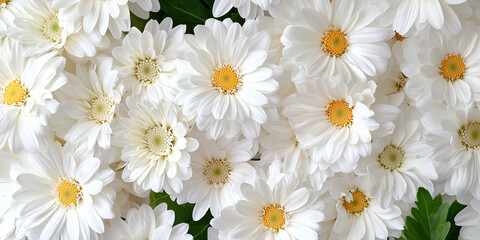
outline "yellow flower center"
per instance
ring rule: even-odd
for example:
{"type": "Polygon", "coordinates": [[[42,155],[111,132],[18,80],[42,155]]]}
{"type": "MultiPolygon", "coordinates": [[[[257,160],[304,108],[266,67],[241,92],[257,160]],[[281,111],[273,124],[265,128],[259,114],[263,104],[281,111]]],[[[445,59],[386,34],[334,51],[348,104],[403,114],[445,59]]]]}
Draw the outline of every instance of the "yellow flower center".
{"type": "Polygon", "coordinates": [[[343,198],[343,204],[347,211],[352,214],[363,212],[363,211],[368,204],[366,197],[363,193],[357,190],[358,191],[353,192],[349,192],[352,194],[352,199],[349,203],[345,198],[345,195],[343,198]]]}
{"type": "Polygon", "coordinates": [[[402,35],[395,31],[395,37],[398,41],[402,41],[407,37],[402,36],[402,35]]]}
{"type": "Polygon", "coordinates": [[[89,116],[88,114],[89,119],[93,120],[97,122],[97,124],[102,124],[110,122],[114,115],[114,108],[115,104],[113,99],[110,97],[106,95],[101,95],[93,97],[89,102],[90,106],[89,112],[89,116]]]}
{"type": "Polygon", "coordinates": [[[379,154],[378,159],[379,164],[384,168],[392,171],[398,168],[402,165],[404,158],[405,153],[402,149],[397,146],[391,144],[387,146],[386,146],[383,151],[379,154]]]}
{"type": "Polygon", "coordinates": [[[43,26],[43,30],[44,36],[54,42],[59,42],[57,41],[61,40],[61,36],[63,29],[64,28],[60,26],[59,23],[58,17],[55,15],[51,17],[52,18],[46,20],[43,26]]]}
{"type": "Polygon", "coordinates": [[[352,109],[349,107],[347,103],[342,100],[340,101],[337,100],[330,103],[327,109],[327,113],[332,123],[337,126],[342,127],[346,126],[350,124],[351,124],[353,117],[352,109]]]}
{"type": "Polygon", "coordinates": [[[226,66],[216,71],[213,77],[213,85],[223,93],[232,93],[236,91],[239,85],[239,78],[236,71],[231,68],[230,66],[226,66]]]}
{"type": "Polygon", "coordinates": [[[5,101],[7,105],[19,105],[25,102],[25,97],[27,94],[24,88],[19,80],[13,80],[5,87],[3,96],[5,101]]]}
{"type": "Polygon", "coordinates": [[[339,56],[343,54],[348,46],[347,39],[346,41],[345,34],[338,30],[330,30],[326,35],[323,40],[324,50],[333,56],[339,56]]]}
{"type": "Polygon", "coordinates": [[[157,64],[156,60],[148,58],[142,60],[140,60],[136,63],[135,68],[135,75],[138,81],[143,84],[146,85],[153,83],[157,80],[160,74],[160,69],[158,65],[157,64]]]}
{"type": "Polygon", "coordinates": [[[7,4],[12,0],[0,0],[0,4],[7,4]]]}
{"type": "Polygon", "coordinates": [[[468,122],[468,123],[464,125],[460,128],[458,132],[460,139],[461,143],[467,148],[474,149],[478,148],[480,145],[480,122],[468,122]]]}
{"type": "Polygon", "coordinates": [[[462,78],[466,68],[462,57],[458,55],[448,55],[443,61],[440,68],[441,72],[441,73],[446,80],[450,81],[454,81],[462,78]]]}
{"type": "Polygon", "coordinates": [[[230,165],[230,162],[225,159],[219,159],[213,158],[211,159],[206,161],[206,162],[203,169],[203,174],[206,178],[208,183],[216,188],[220,188],[229,180],[230,172],[233,170],[230,165]]]}
{"type": "Polygon", "coordinates": [[[81,191],[82,189],[78,182],[74,179],[68,178],[62,178],[60,183],[57,187],[56,189],[58,196],[58,201],[66,207],[76,207],[81,202],[82,198],[82,193],[81,191]]]}
{"type": "Polygon", "coordinates": [[[265,228],[272,230],[276,232],[285,227],[285,224],[287,215],[285,211],[284,212],[284,208],[277,204],[273,204],[263,209],[262,218],[265,228]]]}
{"type": "Polygon", "coordinates": [[[169,155],[173,146],[174,136],[170,129],[162,126],[156,126],[151,128],[147,129],[145,137],[146,142],[149,149],[152,153],[158,156],[164,156],[169,155]]]}

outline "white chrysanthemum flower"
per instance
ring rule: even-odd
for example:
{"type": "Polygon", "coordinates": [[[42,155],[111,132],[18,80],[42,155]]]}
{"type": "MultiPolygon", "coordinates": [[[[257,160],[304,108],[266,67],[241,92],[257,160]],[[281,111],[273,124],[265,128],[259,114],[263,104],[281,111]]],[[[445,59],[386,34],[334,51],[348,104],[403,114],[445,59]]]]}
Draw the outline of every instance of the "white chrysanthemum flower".
{"type": "Polygon", "coordinates": [[[4,0],[0,1],[0,38],[4,36],[6,33],[7,29],[8,29],[14,25],[13,23],[15,18],[15,16],[22,8],[23,7],[22,0],[4,0]]]}
{"type": "Polygon", "coordinates": [[[21,44],[7,39],[0,46],[0,65],[3,66],[0,71],[0,146],[4,146],[8,142],[9,148],[12,152],[17,154],[24,149],[32,153],[40,149],[39,136],[47,134],[49,121],[51,114],[55,113],[59,104],[53,97],[52,93],[64,85],[67,81],[66,77],[60,72],[64,70],[65,60],[63,57],[58,57],[56,52],[49,53],[42,56],[36,57],[25,58],[23,48],[21,44]]]}
{"type": "Polygon", "coordinates": [[[187,137],[189,129],[186,118],[173,103],[166,102],[153,105],[149,102],[140,103],[129,97],[126,102],[129,108],[128,117],[120,120],[121,129],[118,130],[115,139],[123,147],[121,159],[126,162],[122,175],[124,181],[134,183],[135,192],[140,192],[151,189],[156,192],[164,190],[169,194],[180,193],[183,187],[182,181],[189,179],[192,175],[191,162],[189,153],[195,151],[198,147],[198,141],[193,138],[187,137]]]}
{"type": "Polygon", "coordinates": [[[281,40],[285,46],[282,56],[296,62],[302,66],[303,70],[312,76],[322,73],[327,76],[340,74],[344,81],[350,81],[353,77],[362,80],[366,80],[366,76],[376,76],[385,72],[387,59],[391,56],[390,50],[385,41],[391,37],[391,32],[375,23],[375,19],[380,15],[381,11],[376,6],[348,0],[338,0],[334,1],[323,0],[315,2],[314,8],[303,8],[294,20],[294,24],[287,26],[281,40]]]}
{"type": "Polygon", "coordinates": [[[386,137],[373,138],[373,147],[371,155],[364,159],[360,159],[359,164],[355,172],[360,175],[367,175],[370,179],[369,192],[373,195],[377,197],[381,205],[386,208],[390,206],[394,200],[412,203],[415,201],[418,188],[423,187],[432,192],[434,187],[432,181],[438,177],[431,158],[432,148],[424,143],[421,137],[421,130],[417,121],[413,121],[402,125],[397,125],[393,134],[386,137]]]}
{"type": "Polygon", "coordinates": [[[213,217],[217,217],[221,210],[236,203],[242,198],[240,191],[240,185],[243,183],[252,183],[255,178],[255,170],[249,163],[253,156],[252,150],[252,140],[248,139],[238,140],[237,138],[229,139],[210,140],[201,136],[205,133],[199,133],[195,135],[200,143],[199,149],[191,155],[192,163],[192,178],[184,183],[184,190],[178,197],[181,202],[187,201],[195,204],[193,211],[193,219],[196,221],[202,218],[210,208],[213,217]]]}
{"type": "Polygon", "coordinates": [[[454,220],[456,225],[460,227],[460,234],[459,239],[464,240],[473,240],[477,239],[480,234],[480,200],[476,199],[472,199],[470,203],[462,210],[456,215],[454,220]]]}
{"type": "MultiPolygon", "coordinates": [[[[441,121],[437,126],[442,128],[429,128],[426,137],[427,141],[434,149],[433,158],[436,169],[439,175],[439,180],[446,180],[444,188],[445,192],[450,195],[462,195],[462,191],[470,192],[475,198],[480,199],[480,181],[479,177],[480,167],[480,111],[473,103],[460,107],[456,114],[451,117],[441,121]]],[[[436,126],[433,123],[424,126],[436,126]]]]}
{"type": "Polygon", "coordinates": [[[469,5],[463,4],[468,0],[457,0],[453,1],[447,0],[426,1],[422,0],[395,0],[390,2],[390,8],[387,12],[386,15],[393,19],[393,29],[402,35],[406,34],[411,28],[415,28],[419,31],[423,29],[427,23],[436,29],[445,31],[451,34],[458,34],[462,28],[459,16],[464,15],[471,15],[471,10],[466,12],[464,11],[458,11],[467,9],[469,5]],[[458,8],[463,6],[463,9],[458,8]]]}
{"type": "Polygon", "coordinates": [[[57,142],[51,142],[44,151],[36,154],[31,154],[26,158],[22,159],[21,163],[24,170],[17,178],[18,183],[24,187],[13,195],[14,199],[25,204],[20,213],[21,220],[25,222],[25,226],[30,229],[27,235],[30,239],[97,239],[98,235],[104,232],[104,219],[110,219],[114,218],[113,207],[115,192],[109,185],[114,179],[114,172],[109,168],[103,168],[98,158],[93,157],[93,152],[88,150],[86,145],[77,146],[68,144],[63,147],[57,142]]]}
{"type": "MultiPolygon", "coordinates": [[[[212,19],[208,19],[205,26],[195,26],[195,36],[187,35],[186,39],[193,51],[188,57],[191,64],[196,72],[190,77],[180,80],[179,84],[185,91],[180,92],[177,97],[186,114],[197,114],[196,122],[198,129],[207,132],[211,138],[217,139],[222,136],[226,138],[233,138],[241,132],[248,138],[257,138],[260,132],[260,124],[266,123],[268,116],[266,110],[268,104],[275,98],[275,94],[278,88],[278,84],[272,77],[272,69],[265,67],[270,38],[267,32],[248,33],[237,23],[232,23],[230,19],[223,22],[212,19]]],[[[248,20],[245,25],[253,24],[248,20]]]]}
{"type": "Polygon", "coordinates": [[[173,226],[175,218],[175,213],[171,210],[167,210],[167,203],[161,203],[154,209],[145,204],[138,208],[131,208],[129,211],[124,221],[119,217],[110,221],[110,227],[107,228],[104,235],[104,240],[117,240],[140,239],[188,240],[194,239],[191,235],[187,233],[189,225],[185,223],[183,223],[173,226]]]}
{"type": "Polygon", "coordinates": [[[260,2],[264,2],[279,1],[277,0],[215,0],[213,6],[212,12],[214,17],[216,18],[220,17],[224,15],[228,12],[234,7],[238,9],[239,14],[242,18],[249,19],[253,19],[259,15],[263,15],[263,10],[256,4],[260,2]]]}
{"type": "Polygon", "coordinates": [[[157,0],[130,0],[128,1],[129,9],[130,11],[137,16],[143,19],[147,19],[149,18],[150,12],[158,12],[160,9],[160,2],[157,0]]]}
{"type": "Polygon", "coordinates": [[[8,36],[18,40],[25,44],[26,51],[26,55],[34,55],[44,53],[53,50],[58,50],[65,49],[68,53],[81,58],[86,56],[93,57],[96,53],[96,47],[101,43],[101,36],[98,31],[93,31],[87,35],[75,21],[58,9],[53,8],[50,1],[38,0],[26,0],[22,11],[15,16],[14,26],[8,30],[8,36]]]}
{"type": "Polygon", "coordinates": [[[349,88],[338,76],[332,79],[315,78],[296,94],[289,97],[285,104],[285,108],[282,113],[291,121],[301,148],[312,149],[312,156],[315,163],[329,167],[336,172],[351,172],[355,167],[360,156],[367,156],[371,150],[371,132],[378,128],[379,124],[371,118],[375,114],[369,107],[374,101],[373,94],[376,86],[373,81],[355,83],[349,88]],[[323,82],[327,80],[337,82],[336,86],[332,86],[323,82]]]}
{"type": "Polygon", "coordinates": [[[398,206],[392,205],[387,208],[382,208],[375,197],[369,193],[369,181],[368,177],[358,177],[351,174],[343,174],[331,179],[329,190],[330,197],[337,201],[336,206],[337,216],[334,224],[330,232],[329,239],[350,239],[348,240],[359,239],[371,240],[378,239],[385,239],[389,236],[399,237],[403,228],[404,221],[401,215],[402,212],[398,206]]]}
{"type": "Polygon", "coordinates": [[[55,115],[55,125],[59,126],[56,130],[66,129],[59,136],[72,143],[86,142],[91,150],[97,144],[102,148],[106,149],[110,148],[112,130],[111,126],[112,122],[116,121],[115,114],[117,107],[121,99],[122,87],[117,85],[117,71],[112,69],[113,58],[108,57],[97,60],[102,64],[91,62],[84,65],[78,64],[76,67],[76,75],[70,74],[68,75],[70,82],[68,86],[57,93],[59,100],[62,104],[62,114],[55,115]]]}
{"type": "Polygon", "coordinates": [[[53,7],[61,9],[65,11],[67,16],[73,17],[82,16],[83,20],[83,27],[86,33],[91,33],[95,28],[100,31],[101,35],[105,35],[107,28],[115,38],[121,38],[122,32],[130,30],[130,13],[128,4],[128,0],[104,0],[100,1],[94,0],[53,0],[53,7]]]}
{"type": "Polygon", "coordinates": [[[323,205],[314,191],[300,185],[292,178],[288,180],[282,179],[274,186],[269,186],[263,179],[257,179],[254,185],[242,184],[241,191],[246,200],[241,200],[233,206],[227,207],[221,212],[219,217],[212,219],[211,224],[219,232],[218,239],[270,239],[274,240],[285,239],[311,239],[313,240],[318,238],[319,222],[324,219],[322,211],[323,205]]]}
{"type": "Polygon", "coordinates": [[[180,71],[180,61],[177,57],[185,50],[185,46],[183,37],[186,29],[185,26],[179,26],[172,29],[173,22],[170,18],[166,18],[160,24],[154,20],[149,21],[145,27],[143,34],[136,27],[132,28],[128,34],[123,40],[122,46],[113,49],[112,53],[116,60],[120,63],[119,74],[125,85],[127,91],[131,91],[132,95],[141,97],[142,101],[147,100],[157,103],[163,99],[174,102],[177,91],[176,85],[180,71]]]}
{"type": "Polygon", "coordinates": [[[409,79],[405,86],[405,91],[410,98],[415,99],[417,106],[428,105],[429,101],[425,97],[441,102],[445,101],[447,105],[452,106],[458,102],[467,103],[471,101],[471,96],[475,93],[478,95],[476,100],[480,101],[480,80],[478,76],[480,73],[480,47],[478,47],[478,34],[473,24],[465,24],[461,34],[454,36],[448,35],[439,31],[435,31],[431,29],[420,36],[423,40],[419,46],[415,46],[418,39],[413,38],[405,40],[410,44],[404,45],[404,52],[414,51],[418,53],[418,59],[409,59],[405,56],[409,61],[402,65],[402,69],[409,79]],[[409,75],[408,69],[414,68],[416,64],[420,64],[420,70],[417,74],[409,75]]]}

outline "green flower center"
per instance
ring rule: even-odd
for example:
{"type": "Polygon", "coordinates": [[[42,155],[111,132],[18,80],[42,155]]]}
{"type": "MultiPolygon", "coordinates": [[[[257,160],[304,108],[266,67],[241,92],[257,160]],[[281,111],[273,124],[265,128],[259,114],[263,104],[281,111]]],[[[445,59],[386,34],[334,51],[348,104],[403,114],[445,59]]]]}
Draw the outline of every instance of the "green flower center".
{"type": "Polygon", "coordinates": [[[392,171],[398,168],[402,165],[404,158],[405,152],[399,147],[392,144],[386,146],[383,151],[379,154],[378,159],[379,164],[384,168],[392,171]]]}

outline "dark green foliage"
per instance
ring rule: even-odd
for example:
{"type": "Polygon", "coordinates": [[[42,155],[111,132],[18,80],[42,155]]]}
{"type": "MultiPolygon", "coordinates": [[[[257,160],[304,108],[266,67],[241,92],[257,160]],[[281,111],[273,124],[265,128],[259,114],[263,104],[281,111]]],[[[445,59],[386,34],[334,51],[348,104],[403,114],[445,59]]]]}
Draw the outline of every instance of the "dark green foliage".
{"type": "Polygon", "coordinates": [[[151,207],[154,208],[158,205],[163,202],[167,204],[169,210],[173,210],[175,213],[175,218],[174,225],[181,223],[185,223],[189,224],[189,228],[188,232],[193,236],[195,240],[207,240],[207,230],[210,225],[210,221],[213,217],[209,212],[201,219],[198,221],[194,221],[192,218],[192,214],[194,205],[188,203],[180,205],[176,202],[171,200],[170,196],[166,193],[156,193],[152,191],[149,198],[151,207]]]}

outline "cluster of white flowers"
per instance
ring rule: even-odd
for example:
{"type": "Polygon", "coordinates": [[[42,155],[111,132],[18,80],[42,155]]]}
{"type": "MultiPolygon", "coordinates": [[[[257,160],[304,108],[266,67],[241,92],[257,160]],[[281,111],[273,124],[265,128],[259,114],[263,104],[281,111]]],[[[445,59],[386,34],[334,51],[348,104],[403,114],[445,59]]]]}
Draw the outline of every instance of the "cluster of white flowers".
{"type": "Polygon", "coordinates": [[[131,26],[131,13],[143,19],[160,10],[159,0],[0,0],[0,239],[192,239],[186,223],[174,224],[175,215],[164,202],[153,209],[147,204],[150,191],[165,192],[178,202],[194,204],[192,218],[199,221],[209,210],[213,217],[208,233],[209,239],[385,239],[390,236],[400,237],[419,187],[469,205],[454,218],[461,227],[460,239],[478,239],[480,229],[480,1],[469,0],[215,0],[212,15],[218,18],[236,7],[246,23],[212,19],[194,28],[193,34],[186,33],[186,26],[175,23],[169,18],[148,21],[143,31],[131,26]]]}

